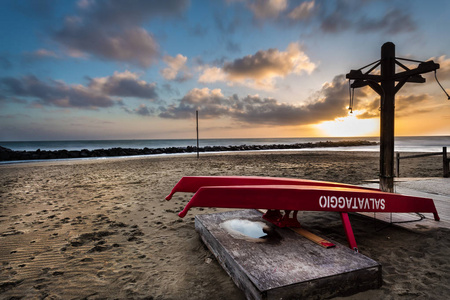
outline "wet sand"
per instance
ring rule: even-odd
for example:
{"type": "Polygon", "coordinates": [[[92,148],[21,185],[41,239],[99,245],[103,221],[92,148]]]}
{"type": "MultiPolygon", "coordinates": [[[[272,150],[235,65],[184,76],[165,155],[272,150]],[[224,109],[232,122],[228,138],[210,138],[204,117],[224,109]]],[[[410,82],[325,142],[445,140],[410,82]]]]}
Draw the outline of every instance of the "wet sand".
{"type": "MultiPolygon", "coordinates": [[[[112,159],[103,160],[42,162],[0,166],[0,299],[244,299],[243,293],[239,290],[203,244],[194,228],[194,214],[222,211],[218,209],[192,209],[183,220],[176,215],[190,199],[191,194],[176,194],[170,202],[163,199],[182,176],[195,175],[236,175],[290,177],[358,184],[363,180],[376,178],[378,174],[378,153],[364,152],[315,152],[267,152],[203,154],[198,161],[195,155],[112,159]]],[[[445,299],[450,293],[450,231],[442,229],[413,232],[393,226],[384,228],[383,224],[352,215],[351,219],[360,252],[381,263],[383,268],[383,288],[354,295],[348,299],[445,299]]],[[[298,214],[302,224],[330,239],[346,244],[345,234],[338,213],[303,212],[298,214]]],[[[401,175],[407,177],[440,177],[442,172],[442,162],[437,156],[403,161],[401,175]]]]}

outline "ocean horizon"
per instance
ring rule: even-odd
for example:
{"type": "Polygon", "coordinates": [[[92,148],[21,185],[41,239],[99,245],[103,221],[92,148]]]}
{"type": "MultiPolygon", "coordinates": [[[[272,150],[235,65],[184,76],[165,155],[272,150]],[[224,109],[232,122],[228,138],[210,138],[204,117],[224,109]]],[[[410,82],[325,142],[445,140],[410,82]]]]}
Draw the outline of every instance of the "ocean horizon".
{"type": "MultiPolygon", "coordinates": [[[[85,149],[89,150],[119,148],[135,148],[139,149],[148,148],[154,148],[186,147],[190,146],[195,147],[197,143],[196,139],[135,139],[131,140],[65,140],[53,141],[0,141],[0,146],[8,148],[15,151],[35,151],[39,149],[48,151],[63,150],[81,150],[85,149]]],[[[315,137],[311,138],[248,138],[216,139],[199,139],[199,147],[212,146],[268,145],[279,144],[287,145],[301,143],[313,143],[329,141],[334,142],[364,140],[372,142],[379,142],[379,137],[315,137]]],[[[400,136],[395,138],[395,151],[402,152],[438,152],[442,151],[442,147],[450,147],[450,136],[400,136]]],[[[379,145],[372,146],[359,146],[304,149],[310,151],[324,150],[333,151],[379,151],[379,145]]]]}

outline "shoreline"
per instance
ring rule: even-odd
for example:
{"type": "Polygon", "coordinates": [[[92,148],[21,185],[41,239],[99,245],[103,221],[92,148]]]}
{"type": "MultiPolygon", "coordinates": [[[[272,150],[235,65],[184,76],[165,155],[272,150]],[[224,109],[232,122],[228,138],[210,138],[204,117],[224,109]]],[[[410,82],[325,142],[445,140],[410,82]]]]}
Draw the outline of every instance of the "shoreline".
{"type": "Polygon", "coordinates": [[[126,157],[127,156],[146,156],[168,154],[182,154],[216,152],[233,152],[275,150],[293,150],[318,148],[349,147],[372,146],[379,144],[377,142],[373,142],[362,140],[348,141],[331,142],[331,141],[311,143],[281,144],[255,145],[223,146],[206,146],[197,148],[192,146],[182,147],[154,148],[115,148],[90,150],[86,149],[80,150],[42,150],[38,149],[35,151],[16,151],[0,146],[0,162],[5,161],[42,160],[52,160],[76,158],[126,157]]]}

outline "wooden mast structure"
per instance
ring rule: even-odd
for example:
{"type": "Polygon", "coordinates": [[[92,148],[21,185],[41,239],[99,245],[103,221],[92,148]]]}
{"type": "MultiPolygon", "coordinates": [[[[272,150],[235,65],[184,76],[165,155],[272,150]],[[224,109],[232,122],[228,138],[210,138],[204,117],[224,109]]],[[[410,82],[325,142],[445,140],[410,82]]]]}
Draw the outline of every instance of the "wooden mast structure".
{"type": "Polygon", "coordinates": [[[407,82],[420,83],[424,83],[425,79],[420,74],[436,71],[440,66],[432,61],[422,62],[406,59],[400,59],[415,62],[420,64],[414,69],[410,69],[401,63],[395,56],[395,45],[391,42],[386,42],[381,48],[381,59],[369,65],[357,70],[352,70],[346,76],[346,78],[355,81],[351,84],[351,88],[358,88],[366,86],[370,86],[381,98],[380,113],[380,190],[387,192],[393,192],[394,166],[394,130],[395,108],[395,95],[403,86],[407,82]],[[380,75],[369,74],[379,66],[381,71],[380,75]],[[396,74],[396,65],[404,70],[396,74]],[[362,70],[371,65],[373,65],[367,72],[363,73],[362,70]]]}

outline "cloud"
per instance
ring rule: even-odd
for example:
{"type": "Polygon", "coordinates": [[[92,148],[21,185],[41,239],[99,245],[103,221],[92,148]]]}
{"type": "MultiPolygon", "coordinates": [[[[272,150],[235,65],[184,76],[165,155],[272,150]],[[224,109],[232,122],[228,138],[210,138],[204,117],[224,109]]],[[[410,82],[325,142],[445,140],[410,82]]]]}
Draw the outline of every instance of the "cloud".
{"type": "Polygon", "coordinates": [[[202,37],[206,36],[207,33],[209,28],[200,24],[197,24],[189,28],[189,32],[193,35],[198,37],[202,37]]]}
{"type": "Polygon", "coordinates": [[[154,114],[155,110],[152,108],[147,107],[145,104],[139,104],[141,105],[137,108],[133,110],[131,110],[125,107],[122,108],[127,112],[131,114],[136,114],[142,116],[151,116],[154,114]]]}
{"type": "Polygon", "coordinates": [[[154,112],[153,109],[149,109],[145,104],[141,104],[136,110],[136,112],[138,115],[147,116],[151,115],[154,112]]]}
{"type": "Polygon", "coordinates": [[[223,81],[227,80],[227,75],[221,68],[217,67],[207,67],[205,68],[204,68],[201,75],[200,76],[198,81],[202,83],[209,83],[219,81],[223,81]]]}
{"type": "Polygon", "coordinates": [[[377,9],[378,13],[374,15],[374,11],[370,6],[373,1],[362,1],[356,5],[350,1],[342,0],[335,1],[334,6],[323,0],[318,3],[317,17],[320,23],[320,28],[325,32],[336,33],[352,29],[360,33],[375,32],[375,31],[390,34],[395,34],[414,31],[417,28],[415,22],[407,12],[407,8],[403,7],[399,8],[394,8],[388,5],[385,9],[381,8],[377,9]]]}
{"type": "Polygon", "coordinates": [[[105,31],[100,28],[89,28],[81,26],[67,26],[53,36],[57,41],[67,47],[69,55],[73,54],[77,57],[84,56],[84,53],[89,53],[102,59],[128,62],[145,68],[148,67],[156,61],[159,53],[159,46],[152,36],[144,29],[136,27],[121,31],[105,31]]]}
{"type": "Polygon", "coordinates": [[[39,49],[35,51],[30,54],[37,58],[44,58],[49,57],[54,58],[58,58],[58,56],[54,51],[43,49],[39,49]]]}
{"type": "Polygon", "coordinates": [[[323,2],[319,4],[320,9],[318,13],[318,17],[320,24],[320,28],[325,32],[334,33],[346,30],[351,27],[353,18],[355,17],[355,12],[359,9],[354,5],[349,5],[343,1],[339,0],[332,3],[335,5],[327,5],[323,2]]]}
{"type": "Polygon", "coordinates": [[[24,15],[30,18],[41,18],[47,20],[53,17],[55,8],[58,0],[45,0],[35,1],[10,1],[15,9],[16,9],[24,15]]]}
{"type": "Polygon", "coordinates": [[[37,104],[61,107],[73,107],[93,109],[101,107],[109,107],[115,105],[114,100],[107,96],[102,94],[93,92],[92,90],[81,85],[68,85],[62,82],[54,81],[47,83],[40,80],[34,76],[26,76],[19,79],[8,77],[0,78],[0,87],[11,97],[30,98],[36,101],[37,104]]]}
{"type": "Polygon", "coordinates": [[[311,16],[315,6],[315,4],[314,0],[313,1],[309,1],[303,2],[292,10],[288,15],[289,18],[293,20],[300,21],[307,19],[311,16]]]}
{"type": "Polygon", "coordinates": [[[225,116],[229,114],[230,107],[229,106],[230,102],[222,93],[220,89],[215,89],[211,90],[207,88],[200,89],[194,88],[187,93],[184,97],[180,99],[178,105],[170,105],[166,108],[159,108],[163,111],[158,115],[163,118],[180,119],[192,118],[195,114],[195,110],[202,110],[202,118],[215,118],[221,116],[225,116]]]}
{"type": "Polygon", "coordinates": [[[242,99],[236,99],[236,109],[233,111],[232,116],[242,122],[251,124],[274,125],[296,125],[308,123],[312,120],[308,117],[306,119],[309,108],[306,106],[296,106],[291,104],[281,103],[275,99],[269,98],[262,98],[258,96],[248,96],[242,99]]]}
{"type": "Polygon", "coordinates": [[[12,68],[12,64],[10,60],[7,55],[1,54],[0,55],[0,68],[7,70],[11,69],[12,68]]]}
{"type": "Polygon", "coordinates": [[[253,2],[249,3],[249,7],[252,12],[253,12],[255,17],[258,19],[274,18],[278,17],[279,14],[287,8],[287,0],[256,0],[253,2]]]}
{"type": "Polygon", "coordinates": [[[155,100],[158,96],[156,90],[156,83],[148,83],[143,80],[139,80],[139,76],[135,73],[126,71],[121,73],[120,72],[116,72],[111,76],[106,77],[89,79],[89,88],[109,96],[132,97],[141,98],[151,100],[155,100]]]}
{"type": "Polygon", "coordinates": [[[70,107],[74,108],[91,109],[110,107],[124,102],[123,100],[116,97],[132,97],[150,100],[154,100],[158,98],[155,83],[148,83],[140,79],[137,74],[126,71],[122,73],[116,72],[111,76],[99,78],[88,78],[89,81],[87,86],[78,84],[70,85],[60,81],[53,80],[45,82],[34,76],[25,76],[20,78],[6,77],[0,78],[0,88],[2,97],[7,100],[16,102],[21,101],[35,101],[32,103],[42,106],[70,107]]]}
{"type": "Polygon", "coordinates": [[[379,96],[375,98],[368,101],[357,101],[360,103],[356,103],[353,109],[357,110],[360,112],[357,116],[357,118],[362,119],[369,119],[379,117],[380,113],[379,109],[380,107],[380,101],[379,96]]]}
{"type": "Polygon", "coordinates": [[[278,0],[225,0],[229,3],[242,3],[246,9],[250,10],[256,23],[260,23],[266,21],[274,21],[284,23],[284,20],[289,19],[297,21],[301,21],[307,19],[312,16],[316,0],[306,1],[298,4],[299,1],[278,0]]]}
{"type": "Polygon", "coordinates": [[[385,13],[383,17],[378,19],[369,18],[365,16],[360,18],[354,25],[357,29],[359,31],[364,33],[376,31],[383,31],[390,34],[395,34],[403,32],[410,32],[416,30],[416,25],[410,15],[403,11],[399,9],[393,9],[385,13]]]}
{"type": "Polygon", "coordinates": [[[435,59],[434,57],[430,58],[430,60],[434,60],[437,63],[439,63],[440,67],[437,71],[437,75],[439,80],[446,80],[450,79],[450,58],[446,58],[446,57],[447,56],[443,55],[435,59]]]}
{"type": "Polygon", "coordinates": [[[332,1],[326,0],[295,1],[279,0],[243,0],[241,1],[227,1],[230,2],[241,2],[252,14],[259,24],[262,22],[273,22],[284,26],[296,23],[308,21],[308,25],[315,26],[318,24],[318,29],[327,33],[338,33],[349,30],[361,33],[374,32],[381,32],[385,34],[396,34],[414,31],[417,27],[416,23],[406,7],[401,2],[395,3],[384,1],[374,1],[370,0],[360,1],[356,4],[354,2],[346,0],[336,0],[332,1]]]}
{"type": "Polygon", "coordinates": [[[343,74],[335,77],[332,82],[324,85],[321,90],[316,93],[311,101],[304,105],[297,105],[281,102],[273,98],[263,98],[257,95],[249,95],[243,98],[236,95],[225,97],[219,89],[211,90],[207,88],[199,89],[193,89],[176,103],[164,108],[160,108],[161,112],[159,116],[163,118],[183,119],[190,118],[194,118],[196,109],[200,111],[202,118],[217,118],[224,117],[231,118],[242,123],[257,125],[296,125],[315,124],[326,120],[330,120],[347,115],[348,84],[343,74]]]}
{"type": "Polygon", "coordinates": [[[172,57],[167,55],[163,58],[164,62],[169,66],[161,70],[160,72],[163,77],[167,80],[174,80],[180,82],[186,81],[193,76],[188,72],[186,65],[187,59],[188,58],[180,54],[176,55],[178,56],[172,57]]]}
{"type": "Polygon", "coordinates": [[[277,49],[271,49],[264,51],[260,50],[254,55],[248,55],[243,58],[234,60],[233,62],[225,63],[223,68],[226,73],[228,73],[231,79],[238,79],[251,78],[256,80],[277,77],[284,77],[291,73],[300,73],[303,71],[310,73],[314,70],[315,65],[309,61],[309,59],[306,54],[302,51],[297,43],[291,43],[287,48],[285,52],[280,51],[277,49]]]}
{"type": "Polygon", "coordinates": [[[233,53],[237,53],[241,52],[241,48],[239,44],[230,40],[226,42],[226,50],[233,53]]]}
{"type": "Polygon", "coordinates": [[[80,14],[81,14],[87,18],[91,22],[101,26],[133,26],[142,23],[155,17],[169,17],[180,16],[189,5],[189,0],[166,0],[162,1],[156,0],[137,0],[131,1],[97,0],[79,1],[80,14]]]}
{"type": "MultiPolygon", "coordinates": [[[[432,103],[432,97],[428,94],[411,94],[398,94],[395,98],[395,117],[398,118],[431,111],[433,109],[426,103],[432,103]]],[[[368,88],[363,88],[361,93],[357,96],[358,100],[355,104],[354,109],[360,113],[356,116],[360,119],[378,118],[380,115],[380,97],[368,88]],[[371,91],[368,93],[364,93],[364,89],[371,91]]]]}
{"type": "Polygon", "coordinates": [[[259,88],[273,88],[274,80],[279,77],[283,78],[291,74],[299,74],[303,72],[310,73],[316,68],[316,65],[310,61],[308,56],[302,51],[298,43],[291,43],[284,52],[277,49],[260,50],[253,55],[248,55],[242,58],[237,59],[231,62],[225,62],[222,68],[216,67],[205,67],[198,81],[204,83],[208,82],[223,81],[242,83],[259,88]]]}
{"type": "Polygon", "coordinates": [[[32,52],[28,52],[24,53],[24,61],[28,63],[47,59],[59,59],[60,57],[58,54],[53,51],[45,49],[39,49],[37,50],[32,52]]]}
{"type": "Polygon", "coordinates": [[[177,16],[184,11],[188,4],[187,0],[148,1],[138,0],[130,2],[126,1],[113,1],[109,0],[89,1],[79,1],[79,15],[66,17],[64,25],[52,35],[54,40],[67,48],[68,52],[80,56],[86,53],[104,59],[131,63],[146,68],[155,62],[159,54],[159,45],[152,35],[139,25],[155,17],[166,17],[177,16]]]}
{"type": "Polygon", "coordinates": [[[169,95],[174,95],[179,96],[180,94],[179,90],[176,88],[172,87],[172,85],[168,83],[165,83],[164,85],[163,83],[161,87],[164,92],[169,95]]]}
{"type": "Polygon", "coordinates": [[[419,94],[417,95],[400,95],[396,97],[396,117],[410,116],[415,114],[428,112],[432,110],[422,104],[431,101],[431,97],[427,94],[419,94]]]}

